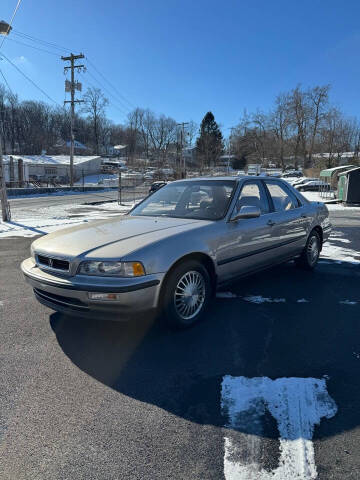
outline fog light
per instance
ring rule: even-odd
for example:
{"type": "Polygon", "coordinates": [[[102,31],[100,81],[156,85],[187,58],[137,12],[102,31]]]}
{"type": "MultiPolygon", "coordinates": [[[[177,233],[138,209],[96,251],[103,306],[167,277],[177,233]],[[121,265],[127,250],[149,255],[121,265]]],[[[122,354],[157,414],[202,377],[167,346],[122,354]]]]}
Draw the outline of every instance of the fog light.
{"type": "Polygon", "coordinates": [[[94,300],[109,301],[118,300],[120,299],[120,295],[115,293],[96,293],[90,292],[88,293],[89,299],[94,300]]]}

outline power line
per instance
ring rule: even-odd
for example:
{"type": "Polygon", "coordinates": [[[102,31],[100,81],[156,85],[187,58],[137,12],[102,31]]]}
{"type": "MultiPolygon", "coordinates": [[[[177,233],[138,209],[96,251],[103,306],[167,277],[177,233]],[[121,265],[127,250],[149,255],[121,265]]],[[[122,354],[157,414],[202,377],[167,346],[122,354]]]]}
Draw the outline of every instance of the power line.
{"type": "Polygon", "coordinates": [[[114,85],[98,70],[91,60],[87,57],[86,58],[86,59],[99,75],[110,85],[119,96],[119,97],[123,98],[123,100],[129,104],[131,108],[135,108],[135,107],[124,95],[120,93],[114,85]]]}
{"type": "MultiPolygon", "coordinates": [[[[109,107],[110,105],[113,109],[114,108],[120,112],[122,116],[126,116],[128,112],[125,111],[120,109],[118,106],[113,103],[109,102],[109,107]]],[[[94,88],[94,89],[98,87],[96,87],[86,79],[85,80],[84,78],[83,83],[85,82],[87,86],[94,88]]]]}
{"type": "Polygon", "coordinates": [[[40,87],[31,79],[15,64],[3,53],[1,53],[1,56],[6,60],[23,76],[44,95],[51,101],[59,106],[61,106],[58,102],[53,99],[40,87]]]}
{"type": "Polygon", "coordinates": [[[13,96],[14,94],[4,74],[0,68],[0,73],[5,82],[5,83],[7,86],[9,90],[12,94],[13,96]]]}
{"type": "Polygon", "coordinates": [[[59,55],[57,53],[47,50],[31,45],[24,43],[18,40],[16,40],[12,38],[8,38],[8,40],[28,47],[31,48],[56,56],[58,59],[59,55]]]}
{"type": "Polygon", "coordinates": [[[121,110],[124,115],[128,114],[130,110],[130,108],[125,106],[121,104],[117,98],[97,79],[88,69],[87,72],[110,96],[112,96],[119,105],[117,106],[116,107],[113,103],[113,106],[119,110],[121,110]]]}
{"type": "Polygon", "coordinates": [[[71,51],[70,49],[60,45],[53,42],[49,42],[45,40],[42,40],[33,36],[19,31],[14,29],[12,34],[22,37],[27,40],[34,41],[32,42],[42,44],[46,46],[47,46],[63,51],[71,51]]]}
{"type": "MultiPolygon", "coordinates": [[[[113,106],[119,110],[121,109],[124,111],[121,113],[128,113],[131,109],[135,107],[124,95],[120,93],[118,89],[102,74],[90,59],[86,57],[88,63],[95,71],[116,93],[116,95],[106,87],[89,71],[88,72],[89,74],[101,87],[103,89],[119,104],[120,108],[117,108],[113,103],[113,106]]],[[[16,35],[25,40],[34,42],[40,45],[45,46],[63,51],[65,50],[71,52],[71,50],[56,43],[43,40],[37,38],[14,29],[13,32],[16,35]]],[[[11,40],[29,47],[37,49],[56,56],[56,53],[27,44],[14,39],[9,39],[11,40]]]]}
{"type": "MultiPolygon", "coordinates": [[[[21,0],[18,0],[17,4],[14,11],[10,21],[9,26],[7,33],[8,34],[10,32],[12,25],[13,22],[16,14],[21,2],[21,0]]],[[[2,40],[0,45],[0,49],[1,49],[6,38],[6,36],[5,34],[2,40]]]]}

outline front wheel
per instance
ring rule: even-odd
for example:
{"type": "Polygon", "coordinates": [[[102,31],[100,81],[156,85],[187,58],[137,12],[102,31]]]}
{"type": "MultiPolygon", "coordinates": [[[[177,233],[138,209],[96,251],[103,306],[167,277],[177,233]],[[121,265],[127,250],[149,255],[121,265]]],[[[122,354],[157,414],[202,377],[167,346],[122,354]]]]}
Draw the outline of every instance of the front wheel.
{"type": "Polygon", "coordinates": [[[177,328],[186,328],[192,326],[201,319],[210,301],[211,295],[211,282],[209,274],[207,270],[200,262],[194,261],[189,261],[181,264],[172,271],[168,279],[166,280],[164,302],[164,311],[167,322],[170,326],[177,328]]]}
{"type": "Polygon", "coordinates": [[[319,234],[314,230],[310,233],[306,245],[300,257],[295,260],[296,265],[300,267],[304,268],[308,270],[312,270],[316,265],[318,261],[320,255],[321,247],[321,242],[319,234]]]}

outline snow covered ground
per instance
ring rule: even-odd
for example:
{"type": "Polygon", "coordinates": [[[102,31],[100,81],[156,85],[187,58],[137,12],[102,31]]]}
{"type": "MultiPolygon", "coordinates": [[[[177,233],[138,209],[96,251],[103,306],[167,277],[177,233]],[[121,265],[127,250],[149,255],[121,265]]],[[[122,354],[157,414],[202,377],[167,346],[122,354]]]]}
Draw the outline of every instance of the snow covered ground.
{"type": "MultiPolygon", "coordinates": [[[[87,185],[97,185],[105,180],[113,180],[118,181],[118,175],[114,175],[109,173],[105,174],[98,174],[88,175],[84,177],[84,184],[87,185]]],[[[75,183],[76,185],[81,186],[82,184],[82,179],[81,179],[75,183]]]]}
{"type": "Polygon", "coordinates": [[[322,418],[332,418],[337,412],[337,405],[327,392],[326,378],[278,378],[274,380],[266,377],[247,378],[243,377],[233,377],[228,375],[223,378],[221,397],[221,404],[222,412],[229,422],[224,426],[228,429],[224,437],[224,475],[226,480],[287,480],[291,479],[312,480],[317,478],[314,450],[312,439],[315,425],[319,425],[322,418]],[[279,433],[279,444],[280,453],[279,466],[273,470],[269,471],[260,467],[261,453],[261,445],[263,434],[261,421],[267,410],[275,420],[279,433]]]}
{"type": "MultiPolygon", "coordinates": [[[[25,163],[42,164],[47,164],[62,165],[69,164],[69,155],[22,155],[20,156],[16,155],[12,155],[13,159],[17,160],[17,159],[21,158],[25,163]]],[[[74,155],[74,163],[75,165],[83,163],[94,159],[101,158],[98,156],[84,156],[74,155]]],[[[5,162],[7,162],[11,159],[9,155],[4,155],[3,157],[5,162]]]]}
{"type": "MultiPolygon", "coordinates": [[[[359,215],[360,213],[360,207],[352,206],[346,206],[342,204],[332,203],[327,203],[326,205],[329,211],[343,210],[352,211],[359,211],[359,215]]],[[[326,203],[328,201],[332,199],[326,198],[324,198],[320,196],[319,192],[301,192],[302,195],[310,201],[317,201],[326,203]]]]}
{"type": "Polygon", "coordinates": [[[100,205],[63,205],[40,208],[35,209],[30,207],[21,211],[21,215],[13,217],[11,222],[5,222],[0,221],[0,238],[21,236],[22,237],[30,237],[55,231],[65,226],[81,224],[96,219],[105,219],[114,216],[124,214],[132,208],[134,202],[125,202],[121,206],[116,202],[113,202],[100,205]]]}

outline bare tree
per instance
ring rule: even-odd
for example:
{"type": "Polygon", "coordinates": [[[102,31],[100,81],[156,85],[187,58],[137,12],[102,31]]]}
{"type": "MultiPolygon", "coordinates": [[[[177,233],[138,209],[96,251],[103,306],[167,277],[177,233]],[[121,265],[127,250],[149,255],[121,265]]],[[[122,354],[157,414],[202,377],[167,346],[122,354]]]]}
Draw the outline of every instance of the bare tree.
{"type": "Polygon", "coordinates": [[[328,96],[330,88],[330,85],[326,85],[324,86],[317,86],[312,88],[308,90],[307,95],[309,99],[310,103],[312,122],[309,151],[308,154],[308,162],[309,166],[312,166],[312,154],[313,154],[316,136],[318,132],[319,127],[323,118],[326,113],[325,110],[328,104],[328,96]]]}
{"type": "Polygon", "coordinates": [[[93,134],[95,151],[96,155],[100,153],[100,133],[103,121],[104,121],[106,107],[109,103],[107,98],[105,97],[100,89],[91,87],[87,89],[87,90],[83,97],[84,102],[84,107],[82,111],[88,114],[90,120],[92,125],[93,134]]]}
{"type": "Polygon", "coordinates": [[[186,130],[187,136],[186,135],[187,140],[187,144],[190,148],[191,147],[194,145],[194,142],[199,131],[199,125],[195,122],[192,120],[191,119],[187,126],[186,130]]]}
{"type": "Polygon", "coordinates": [[[290,118],[289,105],[289,98],[287,94],[281,94],[276,97],[275,102],[275,106],[274,110],[270,114],[270,124],[276,138],[276,151],[282,168],[285,168],[285,162],[284,160],[289,133],[289,127],[291,122],[290,118]]]}

